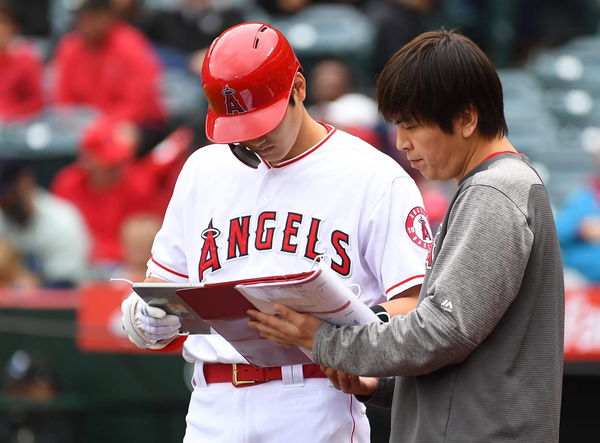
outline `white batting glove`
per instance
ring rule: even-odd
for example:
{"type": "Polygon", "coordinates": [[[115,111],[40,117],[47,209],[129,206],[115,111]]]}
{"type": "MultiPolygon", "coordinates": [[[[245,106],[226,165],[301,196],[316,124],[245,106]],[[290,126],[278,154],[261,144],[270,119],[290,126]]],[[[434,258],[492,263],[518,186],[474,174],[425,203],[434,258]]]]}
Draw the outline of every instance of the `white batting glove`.
{"type": "Polygon", "coordinates": [[[122,313],[122,321],[123,327],[128,336],[129,340],[139,348],[161,349],[171,342],[177,335],[181,326],[180,319],[175,315],[169,315],[161,308],[150,306],[133,291],[122,303],[121,307],[122,313]]]}

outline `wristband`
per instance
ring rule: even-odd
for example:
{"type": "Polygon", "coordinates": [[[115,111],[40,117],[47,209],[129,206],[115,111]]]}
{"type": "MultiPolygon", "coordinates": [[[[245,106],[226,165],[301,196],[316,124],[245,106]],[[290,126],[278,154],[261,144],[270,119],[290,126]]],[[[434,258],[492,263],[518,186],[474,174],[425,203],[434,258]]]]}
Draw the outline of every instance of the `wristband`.
{"type": "Polygon", "coordinates": [[[390,318],[389,314],[383,306],[379,305],[375,305],[369,308],[377,315],[377,316],[380,320],[380,321],[385,323],[389,322],[390,318]]]}

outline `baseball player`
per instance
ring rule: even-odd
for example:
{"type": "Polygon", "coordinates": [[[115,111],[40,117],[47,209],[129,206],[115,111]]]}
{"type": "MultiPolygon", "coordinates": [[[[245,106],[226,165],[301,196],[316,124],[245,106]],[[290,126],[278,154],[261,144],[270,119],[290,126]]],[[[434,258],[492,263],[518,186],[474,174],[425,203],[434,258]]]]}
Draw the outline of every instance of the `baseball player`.
{"type": "Polygon", "coordinates": [[[249,311],[262,335],[281,343],[294,343],[312,349],[315,361],[327,367],[334,384],[344,391],[360,394],[371,404],[391,407],[392,425],[390,441],[408,443],[440,442],[451,443],[559,442],[563,356],[564,294],[562,262],[552,212],[544,185],[526,157],[518,153],[506,136],[502,87],[492,63],[472,41],[458,33],[444,31],[424,33],[405,45],[382,70],[376,93],[383,116],[397,123],[397,147],[405,152],[411,164],[430,180],[456,180],[458,188],[438,232],[417,308],[406,315],[393,317],[389,323],[339,327],[282,306],[275,308],[280,317],[249,311]],[[349,377],[347,373],[382,377],[349,377]]]}
{"type": "MultiPolygon", "coordinates": [[[[211,44],[203,64],[202,81],[209,104],[205,133],[213,143],[194,152],[182,168],[161,229],[154,240],[146,281],[195,282],[211,283],[306,271],[320,254],[330,257],[330,266],[344,282],[360,286],[362,301],[394,315],[406,313],[414,307],[423,278],[426,257],[432,243],[422,199],[414,182],[397,163],[360,139],[312,119],[305,109],[306,85],[299,61],[284,36],[268,24],[246,23],[228,29],[211,44]]],[[[195,364],[184,442],[341,442],[368,442],[370,430],[364,407],[354,397],[336,390],[316,364],[259,369],[252,367],[218,334],[210,334],[174,338],[180,325],[177,318],[142,302],[134,293],[123,302],[123,324],[132,342],[141,348],[170,349],[183,343],[183,358],[195,364]]]]}

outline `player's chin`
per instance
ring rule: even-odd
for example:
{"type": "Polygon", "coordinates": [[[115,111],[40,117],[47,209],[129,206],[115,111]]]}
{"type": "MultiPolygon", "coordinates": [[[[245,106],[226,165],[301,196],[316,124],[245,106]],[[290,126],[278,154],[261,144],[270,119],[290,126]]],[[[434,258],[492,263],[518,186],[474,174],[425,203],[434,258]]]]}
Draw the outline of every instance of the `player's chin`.
{"type": "Polygon", "coordinates": [[[270,161],[274,160],[274,158],[278,156],[277,152],[275,148],[276,147],[270,147],[259,151],[255,151],[259,156],[268,161],[270,161]]]}
{"type": "Polygon", "coordinates": [[[416,168],[426,180],[440,180],[440,174],[436,171],[429,168],[423,167],[416,168]]]}

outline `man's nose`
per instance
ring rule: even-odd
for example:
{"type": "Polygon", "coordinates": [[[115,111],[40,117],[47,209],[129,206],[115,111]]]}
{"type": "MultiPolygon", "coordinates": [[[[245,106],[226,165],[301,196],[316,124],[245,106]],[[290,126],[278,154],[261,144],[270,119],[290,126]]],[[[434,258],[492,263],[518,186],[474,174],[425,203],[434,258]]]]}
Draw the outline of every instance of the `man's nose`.
{"type": "Polygon", "coordinates": [[[409,149],[410,147],[410,143],[407,137],[403,134],[401,129],[398,127],[396,130],[396,148],[400,151],[404,151],[409,149]]]}

